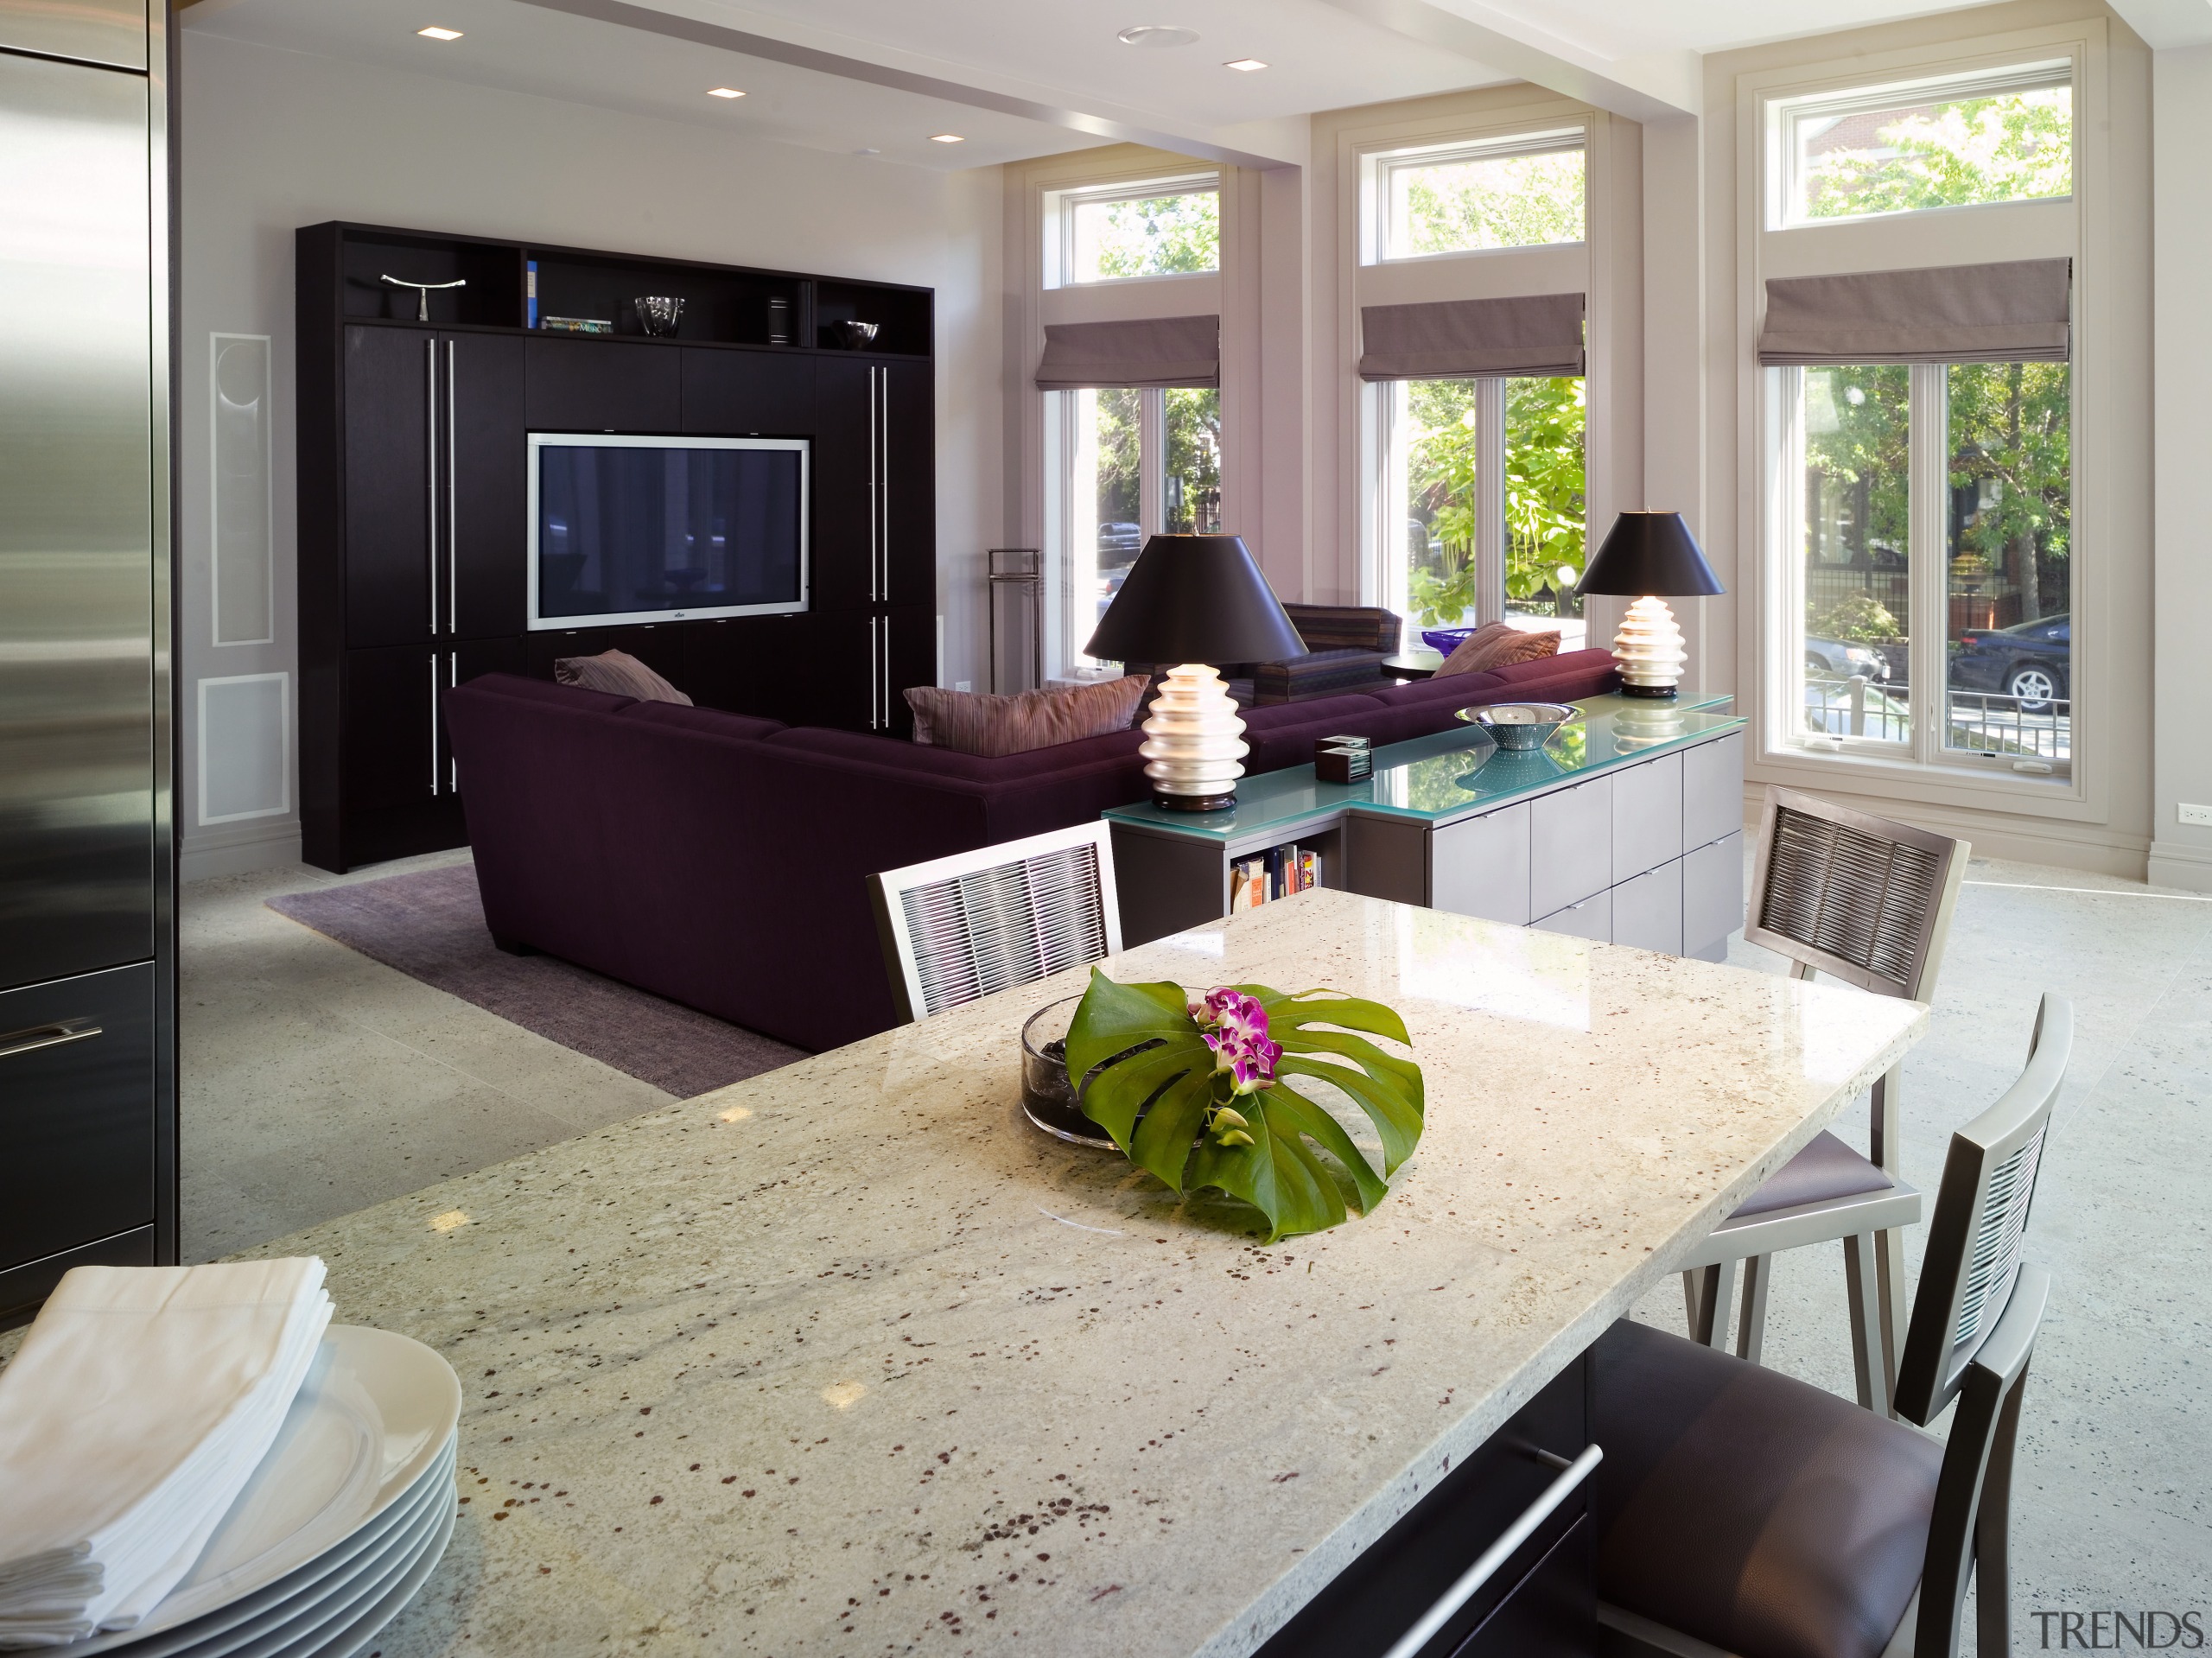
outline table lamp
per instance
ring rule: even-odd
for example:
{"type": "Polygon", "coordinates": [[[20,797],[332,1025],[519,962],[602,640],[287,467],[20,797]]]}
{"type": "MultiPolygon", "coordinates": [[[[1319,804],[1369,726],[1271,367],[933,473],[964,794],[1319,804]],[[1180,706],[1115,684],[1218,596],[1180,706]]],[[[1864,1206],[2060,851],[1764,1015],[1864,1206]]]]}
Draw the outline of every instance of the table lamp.
{"type": "Polygon", "coordinates": [[[1613,650],[1625,696],[1675,698],[1686,657],[1681,632],[1663,596],[1711,596],[1725,591],[1677,511],[1622,511],[1578,585],[1580,594],[1632,597],[1613,650]]]}
{"type": "Polygon", "coordinates": [[[1173,664],[1143,727],[1147,738],[1141,747],[1157,804],[1165,810],[1198,812],[1234,808],[1236,780],[1243,773],[1243,721],[1215,664],[1272,661],[1306,654],[1306,647],[1242,540],[1236,535],[1173,534],[1151,536],[1084,650],[1098,660],[1173,664]]]}

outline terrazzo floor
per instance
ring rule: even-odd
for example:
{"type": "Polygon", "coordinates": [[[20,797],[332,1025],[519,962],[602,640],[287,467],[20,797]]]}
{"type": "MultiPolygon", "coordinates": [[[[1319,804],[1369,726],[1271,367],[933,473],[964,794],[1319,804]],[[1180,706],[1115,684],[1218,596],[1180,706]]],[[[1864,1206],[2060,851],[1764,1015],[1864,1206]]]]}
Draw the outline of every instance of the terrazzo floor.
{"type": "MultiPolygon", "coordinates": [[[[1932,1192],[1949,1131],[1996,1098],[2018,1070],[2039,993],[2056,989],[2075,1003],[2075,1054],[2046,1158],[2028,1249],[2056,1280],[2028,1393],[2014,1526],[2015,1650],[2038,1650],[2037,1610],[2212,1610],[2212,1165],[2202,1147],[2212,1124],[2212,900],[2071,871],[1976,860],[1955,920],[1929,1036],[1904,1064],[1905,1174],[1932,1192]]],[[[666,1095],[340,946],[264,907],[266,896],[338,878],[296,867],[192,884],[183,891],[183,1176],[186,1258],[207,1260],[652,1109],[666,1095]]],[[[1840,1248],[1780,1257],[1771,1293],[1766,1363],[1848,1396],[1851,1375],[1840,1248]]],[[[1664,1329],[1682,1328],[1678,1288],[1648,1296],[1636,1316],[1664,1329]]],[[[1731,960],[1771,971],[1779,959],[1737,940],[1731,960]]],[[[1839,1127],[1863,1147],[1863,1111],[1839,1127]]],[[[1916,1282],[1922,1234],[1906,1246],[1916,1282]]]]}

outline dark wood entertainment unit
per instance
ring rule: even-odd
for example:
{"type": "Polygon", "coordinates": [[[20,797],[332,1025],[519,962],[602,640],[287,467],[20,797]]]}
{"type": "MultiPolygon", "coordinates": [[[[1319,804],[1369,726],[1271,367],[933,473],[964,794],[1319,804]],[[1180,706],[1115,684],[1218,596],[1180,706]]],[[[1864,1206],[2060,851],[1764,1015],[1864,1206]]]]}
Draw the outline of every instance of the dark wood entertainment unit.
{"type": "Polygon", "coordinates": [[[935,678],[932,289],[331,222],[296,232],[301,771],[304,857],[333,871],[466,843],[458,778],[442,727],[440,691],[487,671],[551,677],[555,658],[620,648],[643,659],[702,705],[813,725],[905,733],[912,724],[899,689],[935,678]],[[533,632],[527,625],[526,438],[532,430],[811,439],[810,607],[797,614],[533,632]],[[536,262],[538,315],[607,318],[615,334],[573,334],[527,327],[526,271],[536,262]],[[646,337],[628,302],[645,294],[683,296],[685,314],[672,337],[646,337]],[[843,321],[876,322],[880,332],[865,353],[835,344],[843,321]],[[386,273],[413,283],[466,282],[428,295],[429,321],[418,321],[418,293],[380,283],[386,273]]]}

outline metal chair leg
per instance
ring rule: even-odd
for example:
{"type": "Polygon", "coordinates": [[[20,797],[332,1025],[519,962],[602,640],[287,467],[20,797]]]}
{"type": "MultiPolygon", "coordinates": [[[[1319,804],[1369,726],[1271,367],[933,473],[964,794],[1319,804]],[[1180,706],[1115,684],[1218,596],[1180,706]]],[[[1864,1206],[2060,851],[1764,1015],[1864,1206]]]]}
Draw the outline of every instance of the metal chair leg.
{"type": "Polygon", "coordinates": [[[2010,1613],[2009,1533],[2011,1488],[2023,1394],[2027,1373],[2024,1369],[2001,1407],[1974,1521],[1975,1578],[1977,1609],[1977,1652],[1980,1658],[2010,1658],[2010,1613]]]}
{"type": "Polygon", "coordinates": [[[1726,1350],[1727,1341],[1727,1312],[1733,1293],[1736,1261],[1729,1261],[1684,1272],[1683,1277],[1690,1338],[1700,1344],[1726,1350]]]}
{"type": "Polygon", "coordinates": [[[1744,1286],[1738,1334],[1737,1356],[1754,1364],[1760,1363],[1768,1294],[1772,1268],[1772,1256],[1762,1255],[1746,1259],[1744,1264],[1744,1286]]]}
{"type": "Polygon", "coordinates": [[[1891,1412],[1889,1387],[1882,1360],[1880,1339],[1881,1313],[1878,1292],[1875,1235],[1863,1234],[1843,1239],[1853,1360],[1859,1404],[1881,1416],[1891,1412]]]}
{"type": "MultiPolygon", "coordinates": [[[[1874,1250],[1880,1318],[1880,1356],[1887,1395],[1894,1402],[1901,1349],[1908,1326],[1905,1299],[1903,1231],[1894,1229],[1874,1235],[1874,1250]]],[[[1893,1402],[1888,1413],[1896,1414],[1893,1402]]]]}

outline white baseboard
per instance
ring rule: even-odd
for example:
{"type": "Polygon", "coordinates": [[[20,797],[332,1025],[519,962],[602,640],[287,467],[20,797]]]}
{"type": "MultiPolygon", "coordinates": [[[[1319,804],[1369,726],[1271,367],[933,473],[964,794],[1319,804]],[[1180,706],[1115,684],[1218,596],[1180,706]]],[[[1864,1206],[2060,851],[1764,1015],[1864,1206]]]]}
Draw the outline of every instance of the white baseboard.
{"type": "MultiPolygon", "coordinates": [[[[1936,805],[1922,801],[1904,802],[1833,788],[1815,791],[1859,810],[1968,841],[1974,856],[2050,866],[2138,881],[2145,880],[2145,842],[2091,825],[1936,805]]],[[[1763,816],[1765,785],[1746,781],[1745,808],[1747,834],[1754,840],[1763,816]]],[[[2152,873],[2152,884],[2182,884],[2152,873]]],[[[2212,864],[2208,864],[2204,879],[2212,880],[2212,864]]]]}
{"type": "Polygon", "coordinates": [[[219,876],[240,874],[300,862],[302,855],[302,833],[297,819],[287,817],[205,829],[185,839],[179,849],[178,880],[183,883],[219,876]]]}
{"type": "Polygon", "coordinates": [[[2212,851],[2153,840],[2148,860],[2148,879],[2152,885],[2196,892],[2212,892],[2212,851]]]}

